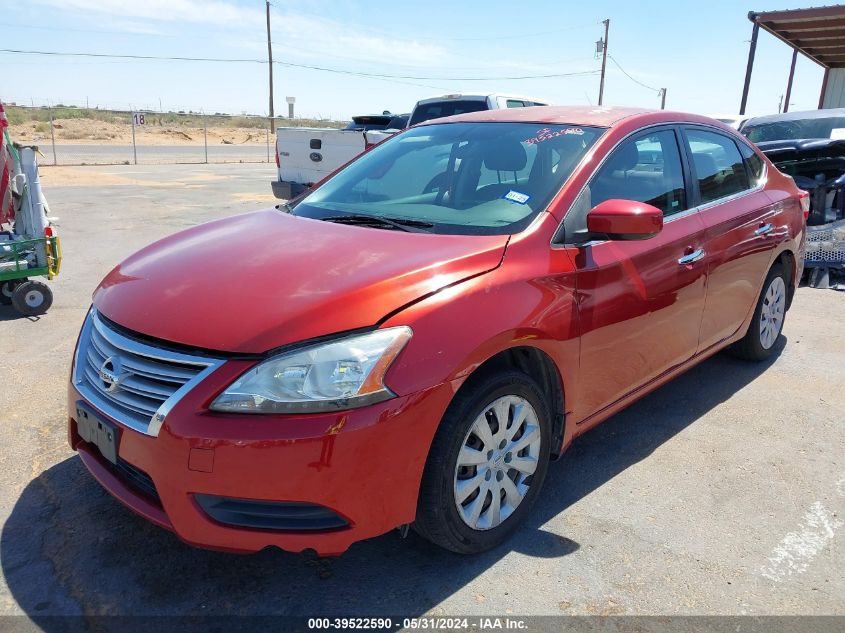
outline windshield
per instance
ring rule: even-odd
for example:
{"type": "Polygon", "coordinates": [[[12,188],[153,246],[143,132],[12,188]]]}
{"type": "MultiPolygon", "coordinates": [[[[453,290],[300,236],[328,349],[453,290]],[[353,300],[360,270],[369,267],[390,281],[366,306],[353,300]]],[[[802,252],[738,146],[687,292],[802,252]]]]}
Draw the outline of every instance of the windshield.
{"type": "Polygon", "coordinates": [[[346,216],[387,218],[396,222],[414,223],[433,232],[457,234],[511,234],[523,230],[540,211],[544,210],[604,129],[580,126],[485,122],[437,124],[411,129],[376,146],[291,208],[293,214],[312,218],[337,220],[346,216]]]}
{"type": "Polygon", "coordinates": [[[431,103],[417,105],[413,112],[409,125],[410,126],[429,120],[467,113],[487,110],[488,106],[486,100],[447,100],[431,103]]]}
{"type": "Polygon", "coordinates": [[[824,118],[814,118],[799,120],[788,120],[757,124],[750,122],[740,130],[754,143],[783,140],[834,138],[838,139],[845,138],[845,117],[828,117],[824,118]]]}

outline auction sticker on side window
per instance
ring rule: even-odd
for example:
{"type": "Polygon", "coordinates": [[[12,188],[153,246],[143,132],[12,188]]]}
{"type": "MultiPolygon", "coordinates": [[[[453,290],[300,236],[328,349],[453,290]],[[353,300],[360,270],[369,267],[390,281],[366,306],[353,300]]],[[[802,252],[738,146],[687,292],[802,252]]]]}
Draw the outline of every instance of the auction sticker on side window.
{"type": "Polygon", "coordinates": [[[531,196],[527,194],[515,191],[516,190],[511,190],[507,193],[501,198],[520,204],[526,204],[530,200],[531,196]]]}

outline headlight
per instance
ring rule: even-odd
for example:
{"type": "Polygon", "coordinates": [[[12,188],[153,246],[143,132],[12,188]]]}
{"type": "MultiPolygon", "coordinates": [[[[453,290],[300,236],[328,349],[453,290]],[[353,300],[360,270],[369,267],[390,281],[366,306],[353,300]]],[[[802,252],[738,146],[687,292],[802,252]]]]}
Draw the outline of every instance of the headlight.
{"type": "Polygon", "coordinates": [[[308,413],[356,408],[385,400],[395,396],[383,383],[385,372],[412,336],[410,327],[401,326],[372,332],[281,354],[264,361],[241,376],[214,401],[210,408],[216,411],[250,413],[308,413]]]}

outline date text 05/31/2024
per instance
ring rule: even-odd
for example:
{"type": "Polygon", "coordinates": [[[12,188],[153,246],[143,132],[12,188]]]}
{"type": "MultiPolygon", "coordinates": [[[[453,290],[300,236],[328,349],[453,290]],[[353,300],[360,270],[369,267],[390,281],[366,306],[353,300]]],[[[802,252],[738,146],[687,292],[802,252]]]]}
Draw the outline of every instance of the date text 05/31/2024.
{"type": "Polygon", "coordinates": [[[359,617],[357,618],[308,618],[308,626],[309,630],[347,630],[351,629],[368,630],[397,630],[401,629],[420,630],[478,630],[482,631],[495,630],[524,630],[528,627],[524,619],[509,617],[484,617],[476,618],[454,617],[427,617],[405,618],[395,621],[390,618],[373,618],[359,617]]]}

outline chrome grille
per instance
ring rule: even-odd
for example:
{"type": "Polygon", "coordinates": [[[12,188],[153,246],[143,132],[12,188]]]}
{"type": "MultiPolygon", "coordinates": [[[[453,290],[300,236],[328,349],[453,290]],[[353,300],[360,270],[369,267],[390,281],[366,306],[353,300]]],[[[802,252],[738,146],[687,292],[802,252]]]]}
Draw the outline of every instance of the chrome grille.
{"type": "Polygon", "coordinates": [[[167,414],[181,397],[222,364],[222,360],[191,355],[146,344],[122,334],[109,325],[92,309],[83,326],[75,359],[73,380],[77,389],[89,402],[120,423],[148,435],[156,436],[167,414]]]}

